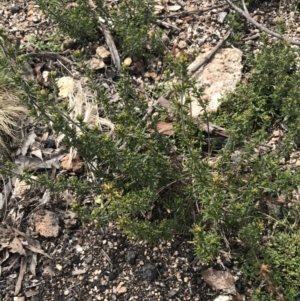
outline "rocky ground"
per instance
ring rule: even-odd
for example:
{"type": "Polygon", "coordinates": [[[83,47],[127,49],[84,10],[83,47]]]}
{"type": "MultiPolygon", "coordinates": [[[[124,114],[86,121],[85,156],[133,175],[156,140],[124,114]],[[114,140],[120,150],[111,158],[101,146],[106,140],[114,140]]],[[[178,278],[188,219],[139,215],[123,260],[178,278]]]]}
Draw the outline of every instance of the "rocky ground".
{"type": "MultiPolygon", "coordinates": [[[[191,239],[190,235],[179,235],[171,241],[165,241],[155,244],[129,239],[112,224],[104,228],[99,229],[92,226],[80,224],[69,209],[68,194],[48,196],[45,191],[36,191],[19,183],[13,189],[5,214],[0,215],[5,218],[0,228],[0,299],[4,301],[12,300],[17,301],[63,300],[67,301],[112,300],[212,300],[218,301],[235,300],[251,300],[251,284],[246,281],[240,271],[240,266],[233,254],[224,249],[214,266],[209,267],[202,264],[200,259],[195,257],[193,247],[188,243],[191,239]]],[[[230,9],[226,1],[177,1],[157,2],[158,25],[165,31],[167,47],[175,53],[183,49],[192,54],[200,48],[204,51],[214,46],[225,36],[229,29],[226,18],[230,9]]],[[[47,51],[47,38],[52,43],[51,35],[57,27],[43,15],[34,1],[0,1],[0,23],[8,33],[11,41],[20,41],[20,48],[28,52],[36,52],[37,47],[42,51],[43,46],[47,51]]],[[[250,15],[258,22],[272,28],[280,16],[286,24],[289,36],[295,39],[300,39],[299,17],[291,9],[290,2],[279,2],[273,1],[260,4],[250,15]]],[[[247,52],[259,50],[258,35],[261,31],[248,23],[245,28],[244,36],[240,37],[239,43],[247,45],[247,52]]],[[[71,59],[73,50],[70,41],[59,35],[56,39],[59,54],[71,59]]],[[[35,64],[42,62],[49,65],[56,61],[48,56],[35,57],[35,64]]],[[[148,79],[158,77],[150,70],[140,75],[146,84],[148,79]]],[[[86,45],[87,52],[102,45],[86,45]]],[[[226,48],[235,48],[227,40],[226,48]]],[[[37,138],[39,134],[36,128],[37,138]]]]}

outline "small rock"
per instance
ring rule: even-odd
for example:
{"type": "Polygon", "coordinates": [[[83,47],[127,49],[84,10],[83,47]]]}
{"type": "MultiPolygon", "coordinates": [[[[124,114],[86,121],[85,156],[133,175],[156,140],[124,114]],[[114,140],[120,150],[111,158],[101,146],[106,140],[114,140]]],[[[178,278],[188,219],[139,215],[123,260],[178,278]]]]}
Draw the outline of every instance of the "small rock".
{"type": "Polygon", "coordinates": [[[20,11],[20,7],[16,6],[12,6],[14,7],[11,7],[10,12],[13,14],[15,14],[19,12],[20,11]]]}
{"type": "Polygon", "coordinates": [[[149,263],[150,264],[146,264],[143,268],[143,273],[142,275],[143,279],[147,280],[147,281],[151,282],[156,278],[158,273],[156,268],[153,264],[149,263]]]}
{"type": "Polygon", "coordinates": [[[197,285],[201,285],[203,283],[202,278],[198,277],[197,276],[196,283],[197,285]]]}
{"type": "Polygon", "coordinates": [[[32,22],[35,23],[39,23],[40,22],[40,18],[39,18],[36,16],[35,15],[32,19],[32,22]]]}
{"type": "Polygon", "coordinates": [[[102,59],[94,58],[93,58],[89,61],[90,67],[91,69],[96,70],[102,69],[106,66],[102,59]]]}
{"type": "Polygon", "coordinates": [[[108,277],[109,281],[112,281],[116,279],[117,278],[117,274],[113,273],[114,272],[109,272],[108,277]]]}
{"type": "Polygon", "coordinates": [[[125,66],[130,66],[132,62],[132,59],[129,57],[125,58],[125,59],[123,63],[125,66]]]}
{"type": "Polygon", "coordinates": [[[189,253],[187,256],[187,261],[190,263],[194,260],[195,256],[193,253],[189,253]]]}
{"type": "Polygon", "coordinates": [[[86,258],[85,262],[88,264],[91,264],[93,260],[93,256],[91,255],[90,255],[86,258]]]}
{"type": "Polygon", "coordinates": [[[128,251],[126,255],[126,261],[132,265],[134,265],[136,261],[136,255],[134,251],[128,251]]]}
{"type": "Polygon", "coordinates": [[[73,39],[69,38],[67,39],[63,42],[62,49],[63,51],[69,49],[73,49],[74,45],[75,45],[75,41],[73,39]]]}
{"type": "Polygon", "coordinates": [[[74,254],[71,259],[73,265],[76,265],[80,263],[80,256],[76,254],[74,254]]]}
{"type": "Polygon", "coordinates": [[[177,43],[179,44],[176,46],[180,49],[183,49],[187,48],[187,43],[185,41],[181,40],[177,43]]]}
{"type": "Polygon", "coordinates": [[[224,21],[227,15],[227,12],[219,12],[218,14],[217,21],[222,24],[224,21]]]}
{"type": "Polygon", "coordinates": [[[67,229],[71,229],[77,226],[78,225],[78,221],[75,219],[64,219],[64,224],[67,229]]]}
{"type": "Polygon", "coordinates": [[[226,295],[227,296],[223,295],[220,295],[222,296],[218,296],[215,300],[214,298],[214,301],[228,301],[232,300],[231,297],[226,295]]]}
{"type": "Polygon", "coordinates": [[[33,218],[35,227],[35,231],[42,236],[47,237],[57,237],[59,233],[60,228],[59,223],[59,219],[57,215],[53,212],[46,210],[39,210],[34,214],[33,218]]]}
{"type": "Polygon", "coordinates": [[[105,59],[109,57],[110,56],[110,52],[106,50],[106,48],[102,46],[100,46],[96,49],[96,53],[100,58],[105,59]]]}
{"type": "Polygon", "coordinates": [[[168,9],[171,11],[177,11],[181,9],[181,6],[179,5],[170,5],[172,6],[168,6],[168,9]]]}
{"type": "Polygon", "coordinates": [[[69,290],[65,290],[64,293],[65,296],[69,295],[70,291],[69,293],[69,290]]]}
{"type": "Polygon", "coordinates": [[[51,139],[48,139],[43,142],[44,144],[44,148],[50,148],[54,149],[56,148],[56,144],[55,140],[51,139]]]}
{"type": "Polygon", "coordinates": [[[225,267],[230,268],[234,267],[233,266],[233,263],[229,260],[225,259],[221,262],[223,263],[225,267]]]}
{"type": "Polygon", "coordinates": [[[178,291],[174,290],[172,290],[168,292],[167,296],[168,298],[172,298],[176,295],[178,291]]]}
{"type": "Polygon", "coordinates": [[[120,287],[118,291],[118,294],[122,294],[127,292],[127,288],[124,286],[122,287],[120,287]]]}

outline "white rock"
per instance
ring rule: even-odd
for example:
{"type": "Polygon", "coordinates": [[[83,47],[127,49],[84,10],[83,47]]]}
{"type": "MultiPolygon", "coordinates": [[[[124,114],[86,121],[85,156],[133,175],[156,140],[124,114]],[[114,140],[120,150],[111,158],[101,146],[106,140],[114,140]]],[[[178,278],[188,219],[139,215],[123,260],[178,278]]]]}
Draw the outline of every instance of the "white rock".
{"type": "MultiPolygon", "coordinates": [[[[194,76],[199,87],[205,87],[203,97],[203,99],[209,99],[209,104],[207,108],[208,112],[215,112],[219,106],[219,100],[223,93],[234,89],[240,80],[242,72],[242,51],[238,49],[224,48],[218,51],[208,64],[204,65],[195,72],[194,76]]],[[[203,114],[203,109],[200,105],[197,98],[192,101],[192,116],[196,117],[203,114]]],[[[210,48],[207,52],[203,53],[189,66],[189,70],[193,69],[194,66],[208,55],[211,50],[210,48]]]]}

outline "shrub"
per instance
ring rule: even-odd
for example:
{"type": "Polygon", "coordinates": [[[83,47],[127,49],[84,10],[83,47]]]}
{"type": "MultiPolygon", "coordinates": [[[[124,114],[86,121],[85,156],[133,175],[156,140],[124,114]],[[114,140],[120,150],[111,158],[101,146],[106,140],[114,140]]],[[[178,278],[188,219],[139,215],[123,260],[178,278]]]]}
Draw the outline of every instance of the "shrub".
{"type": "MultiPolygon", "coordinates": [[[[242,261],[246,275],[254,279],[261,267],[267,265],[271,271],[267,284],[270,290],[258,290],[254,293],[264,300],[275,299],[269,292],[282,283],[283,275],[272,270],[283,264],[286,244],[290,244],[293,248],[289,253],[293,257],[298,255],[293,242],[298,236],[298,210],[282,206],[279,213],[271,210],[266,198],[270,197],[277,198],[283,194],[292,204],[292,194],[300,179],[299,169],[287,168],[282,164],[298,146],[300,117],[298,84],[297,51],[281,40],[269,47],[264,37],[263,50],[247,62],[251,70],[249,76],[232,92],[224,96],[219,112],[210,116],[205,110],[206,104],[202,97],[202,89],[196,89],[195,83],[188,75],[187,69],[188,63],[187,56],[183,53],[177,58],[168,58],[168,69],[165,73],[166,81],[172,82],[172,92],[169,100],[173,111],[171,115],[163,108],[154,114],[145,117],[148,106],[144,96],[138,92],[125,66],[119,74],[117,86],[119,97],[118,102],[111,102],[105,90],[98,85],[95,76],[90,73],[89,89],[97,95],[90,100],[102,119],[102,124],[91,124],[84,114],[70,115],[73,109],[67,101],[58,98],[54,72],[50,74],[50,92],[31,82],[24,82],[21,76],[15,75],[16,82],[26,93],[25,99],[34,116],[50,125],[56,133],[63,133],[65,137],[63,142],[68,148],[75,148],[87,167],[85,175],[73,177],[59,177],[50,182],[45,174],[36,179],[41,185],[55,191],[62,191],[67,187],[73,189],[78,198],[71,208],[86,222],[92,221],[99,225],[112,221],[117,223],[127,234],[149,240],[154,240],[173,237],[177,233],[192,231],[195,252],[203,262],[210,263],[217,257],[221,248],[229,249],[232,243],[243,249],[242,261]],[[210,138],[190,116],[190,103],[193,98],[198,98],[205,112],[200,118],[200,122],[207,124],[211,121],[228,129],[230,136],[222,150],[203,152],[210,138]],[[259,147],[269,141],[272,131],[280,124],[288,129],[278,148],[272,151],[258,152],[259,147]],[[174,135],[164,135],[157,130],[158,121],[172,122],[174,135]],[[96,197],[92,208],[88,208],[79,201],[88,192],[96,197]],[[263,236],[267,237],[268,244],[260,243],[263,236]]],[[[115,33],[121,40],[125,54],[131,46],[131,52],[144,57],[148,54],[146,34],[154,19],[146,17],[148,3],[144,2],[139,12],[134,5],[132,10],[126,10],[126,3],[120,7],[120,15],[115,12],[105,20],[115,19],[115,33]],[[130,24],[131,19],[141,25],[138,31],[130,24]],[[127,44],[125,38],[127,30],[131,31],[127,44]],[[131,43],[136,35],[139,41],[135,44],[131,43]]],[[[85,29],[81,18],[77,19],[78,24],[73,24],[71,19],[62,20],[52,1],[50,7],[60,26],[71,36],[79,33],[92,38],[96,32],[96,10],[108,11],[100,5],[92,11],[85,2],[78,1],[78,7],[70,12],[70,18],[84,8],[83,19],[91,14],[90,22],[85,29]]],[[[280,291],[284,292],[289,300],[293,300],[298,287],[294,277],[298,260],[284,264],[289,276],[285,278],[285,286],[280,291]]],[[[153,95],[166,87],[155,87],[153,95]]],[[[21,176],[30,182],[30,173],[21,176]]]]}
{"type": "Polygon", "coordinates": [[[99,29],[99,18],[113,32],[116,39],[116,44],[121,46],[118,48],[123,50],[123,55],[129,55],[133,58],[138,59],[163,53],[164,48],[160,38],[161,32],[153,27],[156,20],[153,13],[154,9],[154,2],[151,0],[125,0],[108,9],[103,0],[88,1],[78,0],[71,4],[66,0],[53,0],[46,2],[42,0],[37,1],[44,13],[57,23],[62,32],[75,39],[80,43],[88,41],[98,41],[101,36],[99,29]]]}

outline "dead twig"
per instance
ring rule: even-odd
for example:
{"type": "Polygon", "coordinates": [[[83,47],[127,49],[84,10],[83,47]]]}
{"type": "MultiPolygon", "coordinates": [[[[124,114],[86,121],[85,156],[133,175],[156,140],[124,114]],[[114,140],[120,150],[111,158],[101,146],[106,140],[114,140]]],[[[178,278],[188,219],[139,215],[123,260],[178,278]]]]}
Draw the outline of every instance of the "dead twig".
{"type": "Polygon", "coordinates": [[[26,271],[27,263],[27,256],[21,256],[20,268],[18,278],[16,284],[14,295],[16,295],[20,292],[22,281],[24,277],[26,271]]]}
{"type": "MultiPolygon", "coordinates": [[[[255,21],[249,14],[241,9],[235,5],[229,0],[225,0],[233,9],[239,13],[251,23],[255,26],[262,31],[266,32],[266,33],[279,39],[284,40],[290,43],[290,44],[300,46],[300,41],[294,40],[293,40],[290,38],[279,34],[271,30],[255,21]]],[[[242,0],[242,3],[245,8],[246,8],[246,6],[242,0]]]]}
{"type": "Polygon", "coordinates": [[[260,37],[260,35],[261,34],[257,33],[253,35],[245,38],[243,40],[245,41],[254,40],[260,37]]]}
{"type": "Polygon", "coordinates": [[[98,27],[103,34],[105,38],[106,42],[111,53],[112,60],[117,71],[119,71],[121,67],[120,58],[115,44],[111,34],[110,32],[103,23],[99,20],[98,25],[99,23],[99,27],[98,27]]]}
{"type": "Polygon", "coordinates": [[[223,44],[229,37],[231,33],[231,31],[229,31],[217,44],[210,52],[205,58],[198,63],[194,65],[193,64],[195,63],[190,64],[190,65],[188,68],[188,70],[190,74],[194,74],[198,69],[207,63],[208,63],[221,47],[223,44]]]}
{"type": "Polygon", "coordinates": [[[170,23],[164,21],[158,20],[157,19],[156,23],[167,28],[171,28],[175,30],[179,30],[177,31],[181,30],[176,26],[170,23]]]}
{"type": "Polygon", "coordinates": [[[48,58],[52,59],[59,60],[68,64],[72,65],[76,65],[76,63],[61,55],[57,53],[53,52],[43,52],[39,53],[28,53],[20,56],[22,57],[26,56],[40,58],[48,58]]]}

